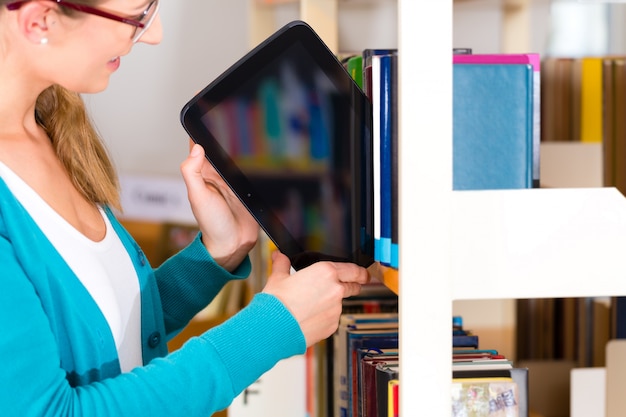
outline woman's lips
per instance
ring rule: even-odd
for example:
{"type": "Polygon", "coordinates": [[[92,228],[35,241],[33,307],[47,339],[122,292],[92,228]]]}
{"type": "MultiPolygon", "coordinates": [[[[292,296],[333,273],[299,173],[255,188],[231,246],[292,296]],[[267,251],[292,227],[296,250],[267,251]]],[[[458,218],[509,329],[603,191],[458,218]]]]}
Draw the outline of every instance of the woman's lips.
{"type": "Polygon", "coordinates": [[[118,69],[120,65],[121,60],[119,56],[109,61],[108,65],[111,70],[114,71],[118,69]]]}

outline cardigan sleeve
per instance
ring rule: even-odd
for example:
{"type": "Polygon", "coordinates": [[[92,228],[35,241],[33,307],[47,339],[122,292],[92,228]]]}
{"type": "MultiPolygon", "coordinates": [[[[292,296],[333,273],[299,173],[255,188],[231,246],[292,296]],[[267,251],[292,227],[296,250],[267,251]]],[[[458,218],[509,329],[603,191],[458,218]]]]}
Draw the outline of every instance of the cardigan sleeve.
{"type": "MultiPolygon", "coordinates": [[[[60,361],[60,350],[69,348],[61,344],[42,305],[41,297],[15,256],[14,248],[9,240],[0,235],[0,262],[2,266],[0,300],[0,357],[2,369],[0,376],[0,415],[28,417],[98,417],[102,416],[135,417],[141,415],[156,417],[205,417],[228,406],[233,398],[281,359],[304,352],[305,341],[297,322],[280,301],[269,294],[257,294],[249,305],[225,323],[189,341],[177,351],[130,372],[78,387],[71,387],[60,361]]],[[[80,351],[82,334],[73,334],[73,340],[80,351]]],[[[90,350],[74,354],[94,355],[90,350]]],[[[83,371],[98,372],[97,368],[83,371]]]]}
{"type": "Polygon", "coordinates": [[[154,270],[161,300],[166,332],[170,334],[183,328],[195,314],[207,306],[224,286],[228,282],[235,279],[244,279],[249,276],[251,269],[251,262],[247,256],[240,266],[231,273],[224,269],[215,262],[201,242],[201,233],[184,249],[164,262],[161,266],[154,270]]]}

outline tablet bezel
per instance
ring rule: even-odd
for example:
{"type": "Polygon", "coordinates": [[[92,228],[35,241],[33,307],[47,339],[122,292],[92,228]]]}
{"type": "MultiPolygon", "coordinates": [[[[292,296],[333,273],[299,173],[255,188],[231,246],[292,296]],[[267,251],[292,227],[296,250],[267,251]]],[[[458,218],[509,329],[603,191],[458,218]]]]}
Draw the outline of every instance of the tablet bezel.
{"type": "Polygon", "coordinates": [[[371,103],[340,62],[308,24],[301,21],[293,21],[283,27],[239,60],[190,100],[183,108],[180,115],[181,123],[193,141],[203,146],[207,158],[281,252],[288,256],[296,271],[320,260],[348,261],[367,267],[373,263],[373,220],[372,213],[371,120],[371,103]],[[331,253],[307,252],[301,247],[265,201],[256,191],[247,177],[202,123],[201,118],[208,110],[207,103],[226,99],[252,74],[281,57],[281,52],[299,41],[320,68],[332,81],[337,89],[343,93],[349,95],[355,119],[350,121],[358,131],[350,140],[351,156],[351,169],[350,208],[352,212],[350,230],[350,255],[341,257],[331,253]]]}

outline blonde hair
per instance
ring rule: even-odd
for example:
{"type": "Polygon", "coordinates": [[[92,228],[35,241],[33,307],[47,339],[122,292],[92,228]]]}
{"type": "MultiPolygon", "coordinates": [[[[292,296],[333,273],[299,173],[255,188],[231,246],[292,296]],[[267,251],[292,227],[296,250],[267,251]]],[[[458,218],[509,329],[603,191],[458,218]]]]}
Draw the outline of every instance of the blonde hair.
{"type": "Polygon", "coordinates": [[[118,178],[105,146],[90,119],[81,96],[58,85],[53,85],[42,92],[37,99],[35,111],[35,116],[39,124],[44,128],[50,139],[58,157],[68,172],[76,188],[91,202],[110,206],[114,208],[121,209],[118,178]]]}

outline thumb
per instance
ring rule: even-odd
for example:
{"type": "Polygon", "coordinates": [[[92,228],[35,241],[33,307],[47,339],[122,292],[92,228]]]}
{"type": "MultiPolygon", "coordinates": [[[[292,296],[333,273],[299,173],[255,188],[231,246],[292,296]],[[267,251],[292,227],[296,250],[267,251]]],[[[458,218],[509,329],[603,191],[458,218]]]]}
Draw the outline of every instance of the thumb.
{"type": "Polygon", "coordinates": [[[290,261],[288,257],[277,250],[276,250],[271,253],[272,265],[270,277],[269,276],[268,280],[275,276],[286,277],[290,276],[290,269],[291,265],[290,261]]]}
{"type": "Polygon", "coordinates": [[[190,148],[190,152],[187,160],[189,161],[193,161],[195,166],[197,167],[199,172],[202,166],[204,154],[204,150],[202,146],[198,144],[192,144],[194,145],[190,148]]]}
{"type": "Polygon", "coordinates": [[[202,175],[201,173],[204,160],[204,152],[202,146],[197,144],[194,144],[191,149],[188,157],[181,165],[181,170],[183,177],[188,189],[193,187],[197,184],[203,184],[202,175]],[[196,178],[202,179],[199,183],[196,178]]]}

